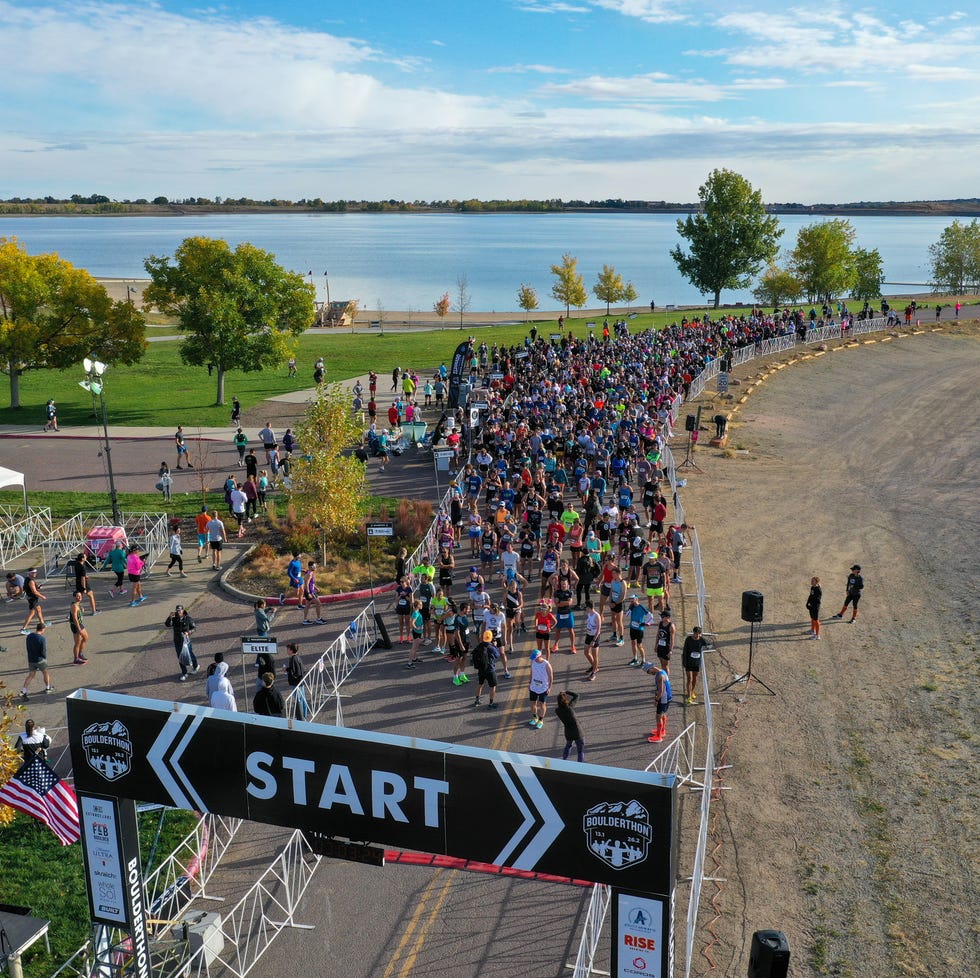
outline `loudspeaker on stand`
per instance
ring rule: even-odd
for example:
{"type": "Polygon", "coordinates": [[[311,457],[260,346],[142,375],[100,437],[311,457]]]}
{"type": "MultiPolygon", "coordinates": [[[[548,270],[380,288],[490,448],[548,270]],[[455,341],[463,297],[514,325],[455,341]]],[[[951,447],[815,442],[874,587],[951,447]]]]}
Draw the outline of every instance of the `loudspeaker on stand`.
{"type": "Polygon", "coordinates": [[[748,978],[787,978],[790,959],[790,948],[786,937],[782,932],[774,930],[764,930],[753,932],[748,973],[748,978]]]}
{"type": "Polygon", "coordinates": [[[748,590],[742,592],[741,613],[741,617],[744,622],[763,622],[763,615],[764,597],[762,593],[756,590],[748,590]]]}

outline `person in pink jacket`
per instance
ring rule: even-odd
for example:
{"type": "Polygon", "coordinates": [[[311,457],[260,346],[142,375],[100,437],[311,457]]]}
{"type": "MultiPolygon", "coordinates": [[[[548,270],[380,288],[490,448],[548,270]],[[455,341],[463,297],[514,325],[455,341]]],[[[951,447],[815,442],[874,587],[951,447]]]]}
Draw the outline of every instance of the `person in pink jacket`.
{"type": "Polygon", "coordinates": [[[129,549],[126,560],[127,575],[131,586],[132,599],[129,607],[134,607],[144,602],[146,598],[142,592],[141,576],[145,566],[143,559],[139,555],[137,545],[132,545],[129,549]]]}

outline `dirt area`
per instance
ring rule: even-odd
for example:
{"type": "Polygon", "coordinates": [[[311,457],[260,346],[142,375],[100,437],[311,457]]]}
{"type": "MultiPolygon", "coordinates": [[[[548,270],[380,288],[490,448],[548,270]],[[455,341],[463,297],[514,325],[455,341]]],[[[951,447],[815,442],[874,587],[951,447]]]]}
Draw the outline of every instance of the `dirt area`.
{"type": "Polygon", "coordinates": [[[980,539],[977,492],[980,475],[980,329],[959,323],[937,332],[858,344],[789,365],[756,388],[734,416],[728,444],[748,454],[701,449],[684,497],[689,521],[696,523],[705,555],[710,621],[719,652],[710,663],[715,689],[747,667],[749,626],[740,620],[741,591],[758,588],[765,596],[765,622],[756,628],[754,671],[778,693],[774,698],[755,684],[716,694],[716,741],[726,790],[714,802],[706,875],[726,880],[704,884],[699,974],[745,975],[753,930],[773,928],[786,932],[793,953],[793,975],[887,976],[975,974],[980,952],[976,914],[978,703],[980,684],[975,550],[980,539]],[[828,620],[840,610],[848,568],[860,563],[866,584],[858,622],[828,620]],[[805,602],[812,574],[822,578],[823,639],[809,642],[805,602]]]}

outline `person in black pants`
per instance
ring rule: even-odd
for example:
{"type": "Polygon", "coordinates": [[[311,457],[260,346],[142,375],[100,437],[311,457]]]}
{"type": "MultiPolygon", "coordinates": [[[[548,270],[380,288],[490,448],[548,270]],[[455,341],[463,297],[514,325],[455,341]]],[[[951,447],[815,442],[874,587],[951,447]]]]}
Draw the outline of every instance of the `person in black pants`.
{"type": "Polygon", "coordinates": [[[585,741],[573,709],[573,704],[578,700],[578,694],[571,691],[562,691],[558,696],[555,712],[557,717],[563,724],[566,742],[563,751],[562,759],[567,761],[573,742],[577,749],[577,761],[584,762],[585,756],[585,741]]]}
{"type": "Polygon", "coordinates": [[[192,618],[186,611],[183,606],[178,604],[175,609],[167,618],[164,625],[173,630],[173,642],[181,672],[179,681],[186,681],[189,669],[196,673],[199,667],[190,637],[196,626],[192,618]],[[181,654],[184,647],[186,637],[189,656],[189,661],[181,661],[181,654]]]}

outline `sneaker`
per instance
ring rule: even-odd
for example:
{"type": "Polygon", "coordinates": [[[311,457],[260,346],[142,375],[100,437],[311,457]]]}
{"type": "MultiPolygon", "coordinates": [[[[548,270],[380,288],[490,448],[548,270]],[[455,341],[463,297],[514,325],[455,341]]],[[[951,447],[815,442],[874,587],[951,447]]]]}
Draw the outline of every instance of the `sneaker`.
{"type": "Polygon", "coordinates": [[[659,743],[663,741],[663,736],[653,735],[647,737],[647,741],[651,743],[659,743]]]}
{"type": "Polygon", "coordinates": [[[21,689],[20,694],[21,699],[25,702],[29,701],[29,695],[26,689],[21,689]]]}
{"type": "Polygon", "coordinates": [[[412,665],[416,664],[421,663],[422,660],[418,658],[415,658],[411,660],[412,665]]]}
{"type": "Polygon", "coordinates": [[[199,671],[201,665],[197,664],[193,667],[193,672],[196,673],[199,671]]]}
{"type": "Polygon", "coordinates": [[[282,606],[285,604],[285,594],[284,592],[280,592],[278,597],[279,599],[279,605],[282,606]]]}
{"type": "Polygon", "coordinates": [[[80,657],[73,659],[73,664],[78,665],[83,665],[88,663],[88,659],[84,657],[80,657]]]}
{"type": "Polygon", "coordinates": [[[188,576],[186,573],[182,572],[179,574],[180,578],[187,578],[188,576]]]}
{"type": "Polygon", "coordinates": [[[317,624],[326,624],[326,620],[321,618],[319,618],[315,620],[317,624]]]}
{"type": "Polygon", "coordinates": [[[854,623],[856,619],[854,618],[851,619],[847,621],[848,624],[852,624],[854,623]]]}
{"type": "Polygon", "coordinates": [[[625,644],[623,638],[620,638],[616,640],[615,644],[617,647],[621,647],[625,644]]]}
{"type": "Polygon", "coordinates": [[[690,702],[693,704],[697,704],[697,696],[696,694],[692,694],[690,698],[690,702]]]}
{"type": "Polygon", "coordinates": [[[124,587],[123,587],[119,589],[118,588],[117,594],[122,595],[124,595],[128,593],[128,589],[124,587]]]}
{"type": "Polygon", "coordinates": [[[32,633],[30,631],[29,629],[22,629],[21,631],[20,629],[20,634],[26,636],[32,633]]]}
{"type": "Polygon", "coordinates": [[[463,681],[461,679],[459,675],[452,677],[452,681],[453,685],[458,686],[462,685],[463,681]]]}
{"type": "Polygon", "coordinates": [[[183,674],[180,676],[178,681],[183,682],[187,681],[187,675],[183,674]]]}
{"type": "Polygon", "coordinates": [[[544,725],[542,720],[538,719],[535,724],[535,728],[540,730],[541,729],[542,729],[544,725]]]}
{"type": "Polygon", "coordinates": [[[832,615],[832,620],[839,620],[843,618],[843,614],[837,614],[833,616],[832,615]]]}
{"type": "Polygon", "coordinates": [[[475,697],[474,701],[472,705],[473,706],[479,706],[481,703],[480,697],[475,697]]]}
{"type": "Polygon", "coordinates": [[[492,701],[488,703],[488,709],[496,709],[498,705],[496,704],[497,703],[492,701]]]}
{"type": "Polygon", "coordinates": [[[137,602],[137,604],[141,604],[145,602],[148,598],[145,596],[141,596],[137,602]]]}
{"type": "Polygon", "coordinates": [[[639,663],[638,661],[634,656],[627,664],[627,665],[636,667],[639,663]]]}
{"type": "Polygon", "coordinates": [[[134,600],[129,603],[129,607],[134,607],[138,605],[140,601],[134,600]]]}
{"type": "Polygon", "coordinates": [[[528,726],[532,728],[536,728],[537,726],[537,719],[533,717],[532,718],[528,723],[528,726]]]}
{"type": "Polygon", "coordinates": [[[55,687],[53,686],[46,686],[44,692],[46,693],[50,693],[55,691],[55,687]]]}
{"type": "Polygon", "coordinates": [[[460,676],[461,681],[465,684],[470,682],[469,676],[464,673],[460,674],[460,676]]]}
{"type": "Polygon", "coordinates": [[[306,625],[311,625],[315,624],[315,621],[307,619],[303,619],[301,623],[301,624],[306,625]]]}
{"type": "Polygon", "coordinates": [[[408,669],[414,668],[415,662],[415,660],[413,660],[408,663],[406,663],[405,668],[410,668],[408,669]]]}
{"type": "Polygon", "coordinates": [[[117,592],[113,588],[109,588],[111,589],[108,589],[108,595],[111,599],[117,596],[117,592]]]}
{"type": "Polygon", "coordinates": [[[597,673],[593,672],[586,677],[586,681],[591,682],[595,681],[596,679],[596,674],[597,673]]]}

